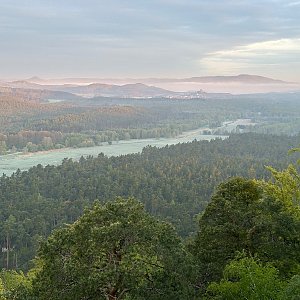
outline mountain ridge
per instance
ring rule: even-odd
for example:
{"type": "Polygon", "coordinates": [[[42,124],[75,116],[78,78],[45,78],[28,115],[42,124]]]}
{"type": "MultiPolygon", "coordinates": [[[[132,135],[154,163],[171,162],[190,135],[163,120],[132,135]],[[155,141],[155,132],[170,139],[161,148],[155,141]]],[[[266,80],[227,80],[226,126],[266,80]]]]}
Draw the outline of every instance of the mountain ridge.
{"type": "Polygon", "coordinates": [[[264,76],[247,74],[239,74],[237,75],[226,75],[204,76],[196,76],[181,78],[161,78],[157,77],[141,78],[76,78],[76,77],[56,79],[43,79],[35,76],[25,80],[25,81],[33,83],[59,82],[64,82],[72,84],[85,84],[115,82],[116,84],[119,83],[127,84],[132,83],[140,83],[147,84],[151,83],[168,82],[198,82],[202,83],[223,82],[229,82],[252,83],[254,84],[259,83],[268,84],[268,83],[272,84],[276,83],[281,84],[292,84],[293,82],[286,81],[272,78],[264,76]]]}
{"type": "Polygon", "coordinates": [[[104,96],[105,97],[147,97],[171,96],[176,94],[175,92],[160,88],[159,87],[151,86],[141,83],[128,84],[120,85],[116,85],[100,83],[94,83],[86,85],[78,85],[70,84],[54,85],[36,84],[38,83],[29,82],[25,80],[18,80],[10,82],[1,83],[1,87],[5,87],[19,89],[27,89],[47,91],[71,93],[71,94],[88,97],[104,96]]]}

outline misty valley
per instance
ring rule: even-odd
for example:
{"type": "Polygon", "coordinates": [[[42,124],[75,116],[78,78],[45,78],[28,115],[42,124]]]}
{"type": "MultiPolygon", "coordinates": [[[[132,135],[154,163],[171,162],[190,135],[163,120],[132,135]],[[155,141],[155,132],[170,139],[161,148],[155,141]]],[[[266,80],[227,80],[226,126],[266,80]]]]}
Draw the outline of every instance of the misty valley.
{"type": "Polygon", "coordinates": [[[0,300],[300,300],[300,0],[262,0],[258,1],[160,0],[151,1],[97,0],[60,1],[56,0],[0,0],[0,296],[0,300]]]}
{"type": "MultiPolygon", "coordinates": [[[[163,90],[144,85],[125,86],[129,95],[120,94],[124,86],[112,86],[109,91],[116,95],[98,94],[87,85],[75,85],[65,91],[63,86],[40,86],[23,81],[4,85],[0,90],[0,122],[1,126],[0,143],[0,208],[1,212],[0,227],[2,246],[1,258],[3,291],[16,299],[85,299],[86,295],[96,294],[93,299],[106,299],[105,294],[120,295],[113,299],[121,299],[123,292],[131,299],[230,299],[222,289],[232,269],[236,268],[241,280],[247,280],[248,272],[270,272],[263,280],[257,277],[258,283],[269,284],[260,294],[278,295],[276,299],[293,299],[285,297],[294,286],[298,279],[299,255],[299,197],[300,189],[297,155],[288,155],[289,150],[298,148],[300,139],[300,93],[233,94],[196,92],[154,94],[163,90]],[[179,278],[175,269],[178,263],[183,272],[179,278]],[[110,287],[115,278],[122,278],[122,282],[110,287]],[[103,291],[96,292],[100,281],[103,291]],[[278,285],[269,286],[275,279],[278,285]],[[268,233],[270,226],[276,231],[268,233]],[[266,213],[270,214],[267,221],[264,217],[266,213]],[[151,290],[151,297],[144,290],[151,290]],[[64,285],[70,286],[67,292],[64,285]]],[[[238,295],[248,288],[238,288],[234,295],[238,295]]]]}

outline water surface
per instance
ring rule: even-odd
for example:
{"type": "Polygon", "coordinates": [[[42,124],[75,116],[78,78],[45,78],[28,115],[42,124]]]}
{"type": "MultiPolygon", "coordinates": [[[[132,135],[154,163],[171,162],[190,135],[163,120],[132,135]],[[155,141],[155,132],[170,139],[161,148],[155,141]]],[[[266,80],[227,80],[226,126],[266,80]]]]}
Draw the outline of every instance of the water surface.
{"type": "Polygon", "coordinates": [[[111,145],[105,144],[102,146],[98,146],[82,148],[68,148],[43,152],[23,154],[23,153],[0,156],[0,174],[10,175],[18,169],[22,170],[28,170],[29,168],[38,164],[44,165],[57,165],[61,163],[64,158],[71,158],[77,161],[81,156],[85,157],[91,155],[96,156],[101,152],[108,156],[115,156],[141,152],[143,148],[149,145],[158,147],[162,147],[169,145],[193,141],[194,139],[201,140],[209,140],[217,138],[225,138],[224,136],[210,135],[201,135],[203,129],[194,130],[186,132],[175,138],[146,139],[136,140],[132,140],[115,142],[111,145]]]}

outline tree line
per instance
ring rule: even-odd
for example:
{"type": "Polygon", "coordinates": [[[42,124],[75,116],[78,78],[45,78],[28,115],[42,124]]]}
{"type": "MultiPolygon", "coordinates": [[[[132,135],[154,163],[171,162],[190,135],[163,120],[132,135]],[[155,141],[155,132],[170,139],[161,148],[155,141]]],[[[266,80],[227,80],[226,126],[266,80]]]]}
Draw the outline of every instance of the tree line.
{"type": "MultiPolygon", "coordinates": [[[[212,129],[205,132],[209,134],[216,131],[214,128],[219,126],[225,121],[235,120],[239,118],[249,118],[256,124],[239,128],[236,132],[256,132],[270,134],[281,134],[296,135],[300,132],[299,117],[297,112],[300,108],[296,96],[291,94],[279,95],[232,96],[228,95],[224,98],[216,95],[210,99],[125,99],[97,97],[90,99],[64,99],[60,102],[47,102],[47,91],[21,91],[5,92],[0,90],[0,101],[2,109],[0,113],[0,155],[17,152],[32,152],[69,147],[88,147],[120,140],[151,138],[164,138],[176,136],[183,131],[195,129],[201,127],[208,127],[212,129]]],[[[227,135],[231,133],[223,129],[217,132],[227,135]]]]}
{"type": "Polygon", "coordinates": [[[172,223],[181,237],[189,237],[197,231],[196,218],[206,207],[215,188],[218,184],[233,176],[242,176],[248,178],[268,178],[269,172],[265,169],[265,165],[271,165],[278,168],[285,168],[293,157],[285,155],[289,149],[296,146],[299,141],[298,137],[281,137],[252,134],[232,135],[227,140],[195,141],[189,143],[167,146],[163,148],[145,147],[141,153],[111,157],[100,154],[96,157],[81,158],[78,162],[66,158],[60,166],[36,166],[25,172],[18,171],[10,177],[4,175],[0,179],[0,235],[3,248],[8,241],[11,254],[7,263],[6,253],[1,253],[2,266],[26,270],[29,268],[31,259],[35,256],[39,240],[46,237],[56,228],[66,223],[74,222],[82,213],[85,207],[90,207],[96,199],[104,203],[118,196],[127,197],[133,197],[140,200],[145,206],[146,211],[159,218],[172,223]]]}
{"type": "Polygon", "coordinates": [[[117,198],[104,204],[97,202],[90,208],[75,222],[53,231],[49,238],[41,243],[33,268],[26,274],[21,272],[4,270],[0,275],[0,296],[4,299],[123,299],[202,299],[211,300],[259,299],[292,300],[298,299],[300,290],[300,175],[298,166],[291,164],[281,171],[269,167],[270,180],[247,179],[240,177],[235,177],[221,183],[215,191],[209,204],[199,218],[196,235],[184,242],[178,235],[171,224],[151,216],[140,202],[132,198],[117,198]]]}

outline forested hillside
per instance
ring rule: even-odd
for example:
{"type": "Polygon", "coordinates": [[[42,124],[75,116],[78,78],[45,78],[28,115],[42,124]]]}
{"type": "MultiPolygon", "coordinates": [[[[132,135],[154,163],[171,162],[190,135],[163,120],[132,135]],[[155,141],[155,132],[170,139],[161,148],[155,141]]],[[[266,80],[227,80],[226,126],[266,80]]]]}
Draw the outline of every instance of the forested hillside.
{"type": "Polygon", "coordinates": [[[214,94],[206,98],[185,99],[167,98],[144,99],[103,97],[85,98],[61,92],[42,90],[0,88],[0,102],[1,106],[0,117],[0,155],[8,154],[16,152],[32,152],[70,147],[91,147],[120,140],[168,137],[174,137],[185,131],[200,128],[210,128],[205,133],[210,134],[228,134],[232,132],[253,132],[279,134],[297,135],[300,130],[298,93],[286,94],[240,95],[223,95],[214,94]],[[250,120],[249,124],[230,129],[220,128],[225,121],[233,121],[241,118],[250,120]]]}
{"type": "Polygon", "coordinates": [[[0,0],[0,300],[300,300],[300,4],[300,0],[220,1],[196,0],[170,0],[138,1],[110,0],[74,1],[0,0]]]}
{"type": "MultiPolygon", "coordinates": [[[[100,97],[85,99],[43,91],[1,90],[0,133],[0,155],[21,151],[32,152],[69,147],[89,147],[120,140],[168,137],[175,136],[186,130],[202,127],[206,134],[232,134],[225,140],[199,141],[169,146],[160,149],[148,146],[140,153],[111,158],[101,154],[96,157],[81,158],[78,162],[66,158],[59,166],[36,166],[25,172],[18,171],[10,177],[3,175],[0,179],[0,220],[1,262],[2,268],[19,271],[1,271],[0,276],[0,297],[25,300],[48,299],[62,299],[66,282],[73,286],[65,300],[93,294],[92,299],[102,299],[97,292],[97,285],[102,281],[102,295],[131,295],[132,299],[224,299],[240,299],[256,293],[258,298],[286,300],[288,295],[297,294],[298,277],[291,277],[299,272],[299,219],[284,195],[300,186],[296,181],[283,191],[263,186],[246,178],[267,179],[272,175],[266,166],[284,169],[296,158],[287,151],[299,145],[299,124],[297,95],[242,96],[206,99],[121,99],[100,97]],[[95,235],[95,241],[87,239],[81,249],[82,229],[87,235],[94,234],[81,218],[86,208],[93,208],[86,224],[93,224],[95,217],[105,211],[94,208],[95,200],[99,208],[120,196],[127,199],[119,200],[108,209],[120,209],[120,219],[104,218],[101,236],[95,235]],[[103,274],[99,277],[97,261],[90,266],[91,257],[85,257],[87,246],[96,260],[103,261],[93,249],[103,249],[106,242],[109,259],[103,274]],[[135,227],[126,227],[131,216],[127,212],[137,213],[142,222],[135,227]],[[246,118],[245,125],[227,126],[226,121],[246,118]],[[247,281],[251,280],[254,273],[257,289],[247,290],[247,281]],[[70,266],[64,269],[70,250],[83,255],[71,257],[70,266]],[[120,267],[113,278],[110,272],[114,260],[120,267]],[[79,218],[79,225],[73,225],[75,235],[66,229],[65,224],[76,223],[79,218]],[[146,213],[142,211],[130,196],[143,203],[146,213]],[[109,281],[131,278],[113,287],[109,281]],[[265,190],[274,196],[265,198],[261,193],[261,188],[265,190]],[[62,260],[53,249],[62,250],[62,260]],[[233,176],[241,176],[247,179],[233,179],[226,183],[233,176]],[[133,231],[137,235],[132,239],[127,238],[133,231]],[[231,286],[234,276],[240,280],[231,286]],[[125,258],[121,257],[119,251],[125,251],[125,258]],[[145,290],[153,292],[145,297],[145,290]],[[246,133],[253,131],[269,134],[246,133]],[[60,95],[70,99],[57,99],[60,95]],[[65,245],[66,239],[73,242],[65,245]],[[96,244],[99,239],[105,244],[96,244]],[[177,272],[178,263],[182,272],[177,272]],[[108,225],[113,231],[106,231],[108,225]],[[159,260],[154,253],[160,253],[159,260]],[[38,253],[38,261],[33,260],[38,253]]],[[[290,176],[284,175],[280,188],[289,182],[296,171],[290,176]]],[[[291,199],[299,199],[299,191],[291,199]]],[[[276,180],[280,180],[282,175],[275,175],[276,180]]]]}
{"type": "Polygon", "coordinates": [[[13,254],[7,263],[5,253],[2,253],[3,266],[27,269],[29,261],[34,257],[39,238],[48,236],[53,229],[67,223],[73,222],[82,214],[84,207],[91,206],[96,199],[102,202],[113,199],[118,196],[129,197],[133,196],[143,202],[147,211],[161,219],[169,221],[175,226],[177,231],[181,236],[186,237],[193,234],[196,229],[196,216],[204,210],[216,186],[221,182],[233,176],[242,176],[250,178],[267,178],[269,173],[264,166],[270,165],[283,169],[293,157],[286,155],[289,149],[298,145],[300,136],[293,137],[250,134],[233,135],[225,140],[202,141],[170,146],[160,149],[153,147],[146,147],[141,154],[134,154],[117,157],[107,157],[101,154],[97,157],[82,158],[79,162],[65,159],[60,166],[37,166],[32,168],[27,172],[18,172],[10,177],[3,176],[0,180],[1,240],[3,247],[9,239],[9,247],[14,249],[13,254]]]}
{"type": "MultiPolygon", "coordinates": [[[[238,177],[230,178],[218,185],[203,213],[199,216],[197,233],[185,242],[179,237],[171,224],[161,220],[145,211],[144,205],[135,199],[118,197],[114,200],[96,202],[80,216],[78,220],[68,225],[62,225],[51,233],[47,240],[39,241],[40,246],[33,267],[26,273],[14,270],[17,266],[10,265],[10,261],[17,263],[17,248],[11,244],[16,242],[14,234],[21,234],[30,223],[29,213],[24,223],[20,222],[21,210],[16,217],[11,214],[3,224],[4,239],[6,243],[2,248],[7,269],[0,272],[0,296],[4,299],[28,300],[49,299],[57,300],[90,299],[120,299],[171,300],[193,299],[220,300],[253,299],[294,300],[299,298],[300,286],[300,211],[299,207],[300,193],[299,171],[296,164],[291,164],[281,172],[268,166],[272,178],[268,181],[238,177]]],[[[264,138],[269,146],[276,146],[276,139],[248,135],[244,145],[241,136],[223,145],[225,158],[229,150],[238,157],[252,157],[245,147],[251,148],[249,142],[254,143],[263,159],[273,154],[274,158],[281,153],[266,151],[267,147],[259,147],[260,141],[264,138]],[[233,142],[239,142],[235,152],[228,145],[233,142]]],[[[83,160],[76,165],[65,160],[64,173],[66,177],[73,172],[83,172],[97,168],[97,161],[103,158],[83,160]]],[[[28,202],[36,214],[34,228],[42,223],[43,217],[38,207],[47,206],[47,199],[40,203],[42,197],[39,193],[28,202]]],[[[196,142],[174,146],[172,151],[178,160],[183,149],[189,157],[190,152],[200,155],[196,148],[204,149],[196,142]]],[[[38,171],[31,185],[38,191],[52,172],[48,169],[35,168],[28,172],[38,171]]],[[[157,149],[145,149],[141,156],[145,159],[153,162],[153,155],[163,157],[166,150],[171,164],[170,148],[166,147],[159,154],[157,149]]],[[[25,190],[25,182],[30,183],[30,179],[18,174],[12,179],[21,192],[25,190]]],[[[113,159],[110,170],[118,171],[123,163],[113,159]]],[[[107,187],[118,184],[118,172],[114,172],[115,178],[107,187]]],[[[124,156],[127,165],[135,159],[124,156]]],[[[27,233],[26,243],[33,232],[27,233]]],[[[192,179],[186,174],[181,179],[192,179]]],[[[300,147],[290,152],[300,152],[300,147]]],[[[86,184],[89,177],[85,176],[86,184]]],[[[50,189],[55,187],[50,183],[50,189]]]]}

